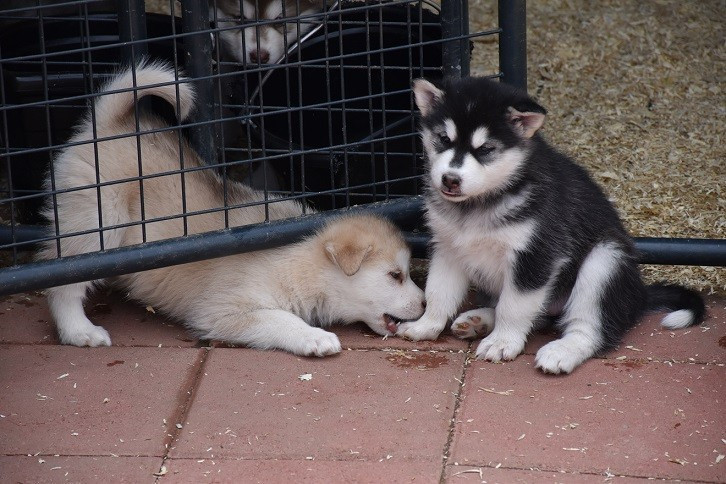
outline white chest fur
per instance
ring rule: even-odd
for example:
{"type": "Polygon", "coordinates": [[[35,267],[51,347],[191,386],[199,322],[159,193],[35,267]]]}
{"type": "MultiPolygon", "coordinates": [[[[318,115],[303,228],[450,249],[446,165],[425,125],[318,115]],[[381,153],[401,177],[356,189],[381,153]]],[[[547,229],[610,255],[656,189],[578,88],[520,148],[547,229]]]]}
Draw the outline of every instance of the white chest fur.
{"type": "Polygon", "coordinates": [[[471,281],[494,295],[500,294],[505,281],[509,279],[515,260],[516,252],[524,250],[530,242],[536,226],[534,220],[530,219],[514,223],[496,224],[488,213],[484,213],[465,217],[465,223],[461,224],[460,221],[454,221],[431,209],[428,213],[428,219],[436,244],[436,250],[445,250],[461,265],[461,269],[466,272],[471,281]]]}

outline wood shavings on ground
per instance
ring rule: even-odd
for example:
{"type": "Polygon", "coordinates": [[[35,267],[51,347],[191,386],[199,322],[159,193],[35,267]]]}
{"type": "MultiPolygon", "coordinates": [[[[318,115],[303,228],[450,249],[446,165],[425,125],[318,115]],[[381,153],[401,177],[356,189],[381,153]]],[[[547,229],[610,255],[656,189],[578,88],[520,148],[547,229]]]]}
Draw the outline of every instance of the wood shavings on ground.
{"type": "Polygon", "coordinates": [[[483,391],[489,393],[498,394],[496,395],[510,396],[513,392],[515,390],[495,391],[494,389],[488,388],[479,387],[479,391],[483,391]]]}
{"type": "Polygon", "coordinates": [[[310,381],[312,378],[312,374],[306,373],[307,374],[302,374],[298,376],[298,379],[301,381],[310,381]]]}

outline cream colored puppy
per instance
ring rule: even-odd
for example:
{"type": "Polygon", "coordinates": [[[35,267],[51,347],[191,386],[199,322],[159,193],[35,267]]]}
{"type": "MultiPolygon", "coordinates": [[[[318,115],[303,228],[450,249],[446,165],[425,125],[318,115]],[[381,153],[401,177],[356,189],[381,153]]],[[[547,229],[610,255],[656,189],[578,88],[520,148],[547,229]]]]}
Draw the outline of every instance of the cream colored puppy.
{"type": "MultiPolygon", "coordinates": [[[[313,236],[289,246],[124,275],[109,281],[128,292],[130,297],[151,306],[180,321],[201,338],[217,339],[259,348],[279,348],[296,354],[324,356],[341,351],[337,336],[321,328],[335,322],[348,323],[362,321],[380,335],[393,335],[398,321],[419,318],[423,312],[423,293],[409,278],[410,252],[398,230],[389,221],[368,215],[338,217],[313,236]]],[[[97,141],[98,165],[92,143],[69,146],[54,159],[54,189],[70,191],[56,194],[58,232],[63,235],[98,229],[100,205],[104,250],[142,243],[142,225],[123,225],[144,220],[146,241],[163,240],[184,235],[184,220],[177,217],[186,210],[187,234],[197,234],[225,228],[223,212],[204,212],[225,205],[223,180],[212,169],[194,170],[204,166],[194,151],[182,140],[184,168],[193,170],[180,174],[180,141],[174,130],[97,141]],[[97,184],[96,168],[103,187],[85,188],[97,184]],[[145,175],[157,175],[138,181],[140,171],[145,175]],[[141,168],[137,153],[141,151],[141,168]],[[141,190],[143,185],[143,218],[141,190]]],[[[85,282],[48,289],[48,301],[62,343],[80,346],[111,345],[109,332],[91,322],[84,313],[83,302],[94,282],[85,282]]],[[[96,138],[106,138],[136,132],[133,91],[115,92],[134,86],[130,69],[114,78],[95,102],[96,138]]],[[[155,85],[137,92],[136,98],[154,95],[177,106],[174,72],[163,64],[138,65],[135,75],[137,86],[155,85]]],[[[94,232],[61,238],[62,257],[101,250],[99,234],[94,232]]],[[[236,206],[264,200],[263,194],[237,182],[226,180],[227,205],[236,206]]],[[[255,205],[228,210],[230,227],[264,222],[265,206],[255,205]]],[[[276,220],[299,216],[303,212],[300,203],[273,199],[269,205],[269,219],[276,220]]],[[[189,83],[178,85],[179,118],[185,119],[193,106],[194,93],[189,83]]],[[[69,142],[79,143],[95,139],[89,116],[69,142]]],[[[141,115],[138,123],[141,131],[165,129],[165,122],[151,115],[141,115]]],[[[56,241],[50,241],[39,251],[39,260],[57,258],[56,241]]],[[[50,200],[44,214],[55,231],[54,214],[50,200]]]]}

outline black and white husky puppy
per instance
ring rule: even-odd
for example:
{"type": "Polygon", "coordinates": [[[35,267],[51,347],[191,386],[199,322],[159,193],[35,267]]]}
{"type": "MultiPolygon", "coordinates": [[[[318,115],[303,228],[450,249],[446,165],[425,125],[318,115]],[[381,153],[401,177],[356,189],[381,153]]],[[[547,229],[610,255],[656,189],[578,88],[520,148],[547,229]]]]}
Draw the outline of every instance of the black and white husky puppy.
{"type": "Polygon", "coordinates": [[[480,77],[446,80],[440,89],[426,80],[415,80],[413,88],[416,103],[421,113],[421,133],[427,161],[426,194],[427,222],[433,234],[433,251],[426,287],[427,310],[419,320],[400,324],[396,334],[414,340],[435,339],[457,311],[471,282],[497,300],[494,309],[486,308],[464,312],[452,324],[452,332],[462,338],[490,333],[478,345],[477,358],[493,361],[512,360],[523,351],[528,334],[536,324],[555,316],[562,337],[543,346],[536,354],[536,366],[547,373],[569,373],[588,358],[619,343],[624,333],[649,309],[673,310],[661,322],[666,329],[682,328],[702,321],[706,310],[699,293],[674,285],[645,286],[640,277],[634,245],[610,202],[584,169],[550,146],[536,133],[544,122],[546,110],[520,90],[480,77]]]}

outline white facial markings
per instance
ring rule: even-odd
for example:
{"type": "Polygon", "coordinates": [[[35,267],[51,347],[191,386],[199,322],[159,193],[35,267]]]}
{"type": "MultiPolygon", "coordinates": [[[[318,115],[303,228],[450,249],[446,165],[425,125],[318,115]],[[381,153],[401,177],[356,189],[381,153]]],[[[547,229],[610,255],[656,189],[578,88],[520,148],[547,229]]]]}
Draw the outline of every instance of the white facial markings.
{"type": "MultiPolygon", "coordinates": [[[[434,187],[439,190],[442,188],[442,176],[446,173],[458,173],[458,171],[450,168],[450,164],[454,156],[454,149],[452,148],[438,154],[434,154],[433,158],[431,158],[430,175],[431,182],[434,187]]],[[[429,154],[430,158],[431,154],[429,154]]]]}
{"type": "Polygon", "coordinates": [[[457,131],[455,123],[451,119],[447,119],[444,121],[444,125],[446,133],[446,134],[452,142],[457,140],[457,131]]]}
{"type": "Polygon", "coordinates": [[[481,126],[475,130],[472,134],[471,139],[471,143],[472,149],[476,150],[484,144],[487,140],[489,136],[488,130],[485,126],[481,126]]]}
{"type": "MultiPolygon", "coordinates": [[[[251,53],[263,63],[274,63],[284,56],[286,47],[290,47],[300,35],[304,34],[312,28],[312,23],[302,21],[298,32],[298,23],[294,20],[297,16],[312,14],[320,10],[312,5],[300,6],[299,13],[296,2],[286,1],[283,13],[283,5],[278,1],[262,1],[256,2],[245,0],[241,3],[243,7],[243,16],[248,20],[242,28],[226,30],[220,33],[220,40],[225,46],[226,50],[240,62],[256,63],[251,53]],[[273,24],[257,25],[249,21],[260,20],[273,20],[283,15],[287,21],[283,24],[273,24]],[[254,7],[259,4],[259,11],[254,7]]],[[[230,18],[239,16],[239,1],[228,1],[227,13],[221,9],[217,8],[217,16],[220,20],[219,25],[224,28],[239,26],[238,21],[234,21],[230,18]]]]}
{"type": "Polygon", "coordinates": [[[465,158],[465,162],[462,168],[467,171],[461,173],[462,179],[462,192],[469,196],[476,196],[494,192],[507,186],[514,177],[524,162],[526,157],[526,152],[518,148],[513,148],[505,151],[492,162],[485,165],[480,164],[474,157],[469,155],[465,158]]]}
{"type": "Polygon", "coordinates": [[[433,139],[433,133],[429,129],[424,127],[421,131],[421,137],[424,149],[429,159],[433,160],[436,156],[436,152],[433,139]]]}

